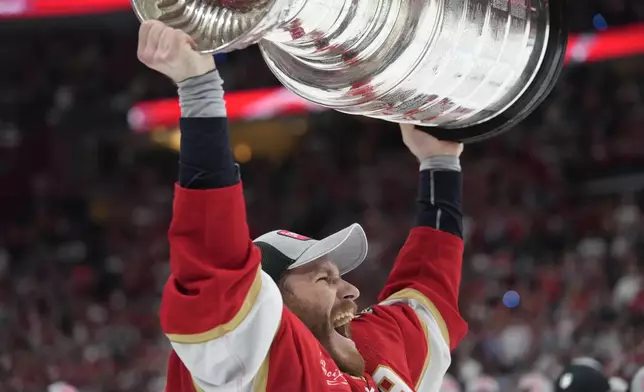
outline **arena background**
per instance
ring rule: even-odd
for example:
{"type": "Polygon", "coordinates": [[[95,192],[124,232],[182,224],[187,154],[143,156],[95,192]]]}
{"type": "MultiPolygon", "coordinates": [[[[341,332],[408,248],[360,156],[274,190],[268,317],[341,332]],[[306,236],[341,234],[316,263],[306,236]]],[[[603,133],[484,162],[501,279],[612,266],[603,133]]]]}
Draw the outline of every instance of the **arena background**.
{"type": "MultiPolygon", "coordinates": [[[[169,81],[136,62],[137,23],[126,0],[0,0],[0,195],[0,392],[39,392],[61,380],[83,391],[161,392],[168,345],[159,330],[156,313],[161,286],[168,274],[166,236],[177,164],[177,144],[175,88],[169,81]]],[[[552,378],[572,356],[590,355],[603,361],[609,374],[629,378],[638,365],[644,365],[644,295],[643,276],[644,228],[641,211],[644,181],[644,6],[641,0],[589,0],[570,2],[571,38],[567,67],[552,96],[530,118],[508,134],[467,148],[464,155],[466,231],[467,246],[461,308],[471,331],[455,354],[451,373],[465,383],[481,373],[495,377],[503,391],[515,392],[519,375],[538,370],[552,378]],[[520,302],[502,301],[505,292],[518,291],[520,302]]],[[[252,234],[280,227],[319,237],[355,221],[362,222],[370,238],[371,249],[366,265],[350,276],[362,291],[361,306],[373,301],[410,226],[416,185],[416,165],[392,124],[319,110],[282,91],[254,48],[217,57],[228,90],[235,158],[242,164],[252,234]]]]}

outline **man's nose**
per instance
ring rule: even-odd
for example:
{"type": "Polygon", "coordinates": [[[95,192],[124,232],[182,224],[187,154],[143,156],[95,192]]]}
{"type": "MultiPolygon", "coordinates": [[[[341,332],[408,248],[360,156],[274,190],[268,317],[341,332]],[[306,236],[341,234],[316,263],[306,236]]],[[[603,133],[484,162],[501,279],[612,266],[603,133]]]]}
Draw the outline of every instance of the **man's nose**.
{"type": "Polygon", "coordinates": [[[355,286],[344,280],[341,280],[339,287],[338,293],[338,297],[341,299],[351,300],[354,301],[358,298],[360,294],[359,290],[355,286]]]}

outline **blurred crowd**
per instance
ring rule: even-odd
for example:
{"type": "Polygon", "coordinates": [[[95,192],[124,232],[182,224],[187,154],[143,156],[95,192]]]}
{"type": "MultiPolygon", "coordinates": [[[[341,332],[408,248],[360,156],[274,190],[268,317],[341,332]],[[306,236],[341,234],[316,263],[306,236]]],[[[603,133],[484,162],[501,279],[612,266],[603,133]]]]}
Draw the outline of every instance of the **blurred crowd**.
{"type": "MultiPolygon", "coordinates": [[[[0,274],[0,392],[39,392],[55,381],[65,381],[86,392],[157,392],[163,390],[168,345],[158,326],[157,311],[161,287],[168,276],[166,232],[171,215],[172,187],[176,174],[177,154],[151,146],[143,137],[127,133],[124,113],[135,100],[173,95],[174,87],[161,77],[144,70],[134,59],[136,34],[113,39],[103,34],[84,36],[65,32],[30,38],[0,47],[10,62],[0,63],[0,142],[0,274]]],[[[589,355],[603,362],[607,374],[629,378],[636,367],[644,364],[644,299],[643,272],[644,230],[642,180],[638,175],[644,167],[644,59],[635,58],[567,70],[547,103],[513,132],[466,148],[463,159],[466,249],[460,308],[471,330],[455,354],[451,374],[467,386],[484,375],[492,377],[500,391],[515,392],[518,376],[533,371],[552,378],[571,357],[589,355]],[[520,295],[519,305],[503,301],[504,294],[512,289],[520,295]]],[[[350,277],[362,291],[360,306],[372,304],[413,220],[417,165],[403,146],[394,124],[326,112],[310,117],[308,130],[287,160],[254,159],[242,166],[252,235],[281,227],[318,238],[354,221],[362,223],[370,240],[369,260],[350,277]]],[[[220,69],[230,90],[276,83],[252,49],[220,59],[220,69]]],[[[606,17],[626,23],[644,12],[639,1],[576,2],[582,16],[600,9],[606,17]]],[[[489,388],[469,392],[496,392],[489,388]]]]}

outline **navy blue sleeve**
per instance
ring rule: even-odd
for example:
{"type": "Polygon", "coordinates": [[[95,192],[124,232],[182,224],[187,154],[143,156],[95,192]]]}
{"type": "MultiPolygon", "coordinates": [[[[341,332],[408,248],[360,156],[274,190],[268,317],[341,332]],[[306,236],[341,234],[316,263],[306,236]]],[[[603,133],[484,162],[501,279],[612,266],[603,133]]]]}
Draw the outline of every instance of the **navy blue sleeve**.
{"type": "Polygon", "coordinates": [[[434,228],[454,235],[463,238],[461,201],[462,193],[462,174],[460,171],[442,170],[421,170],[419,176],[419,194],[417,204],[417,214],[416,225],[434,228]]]}
{"type": "Polygon", "coordinates": [[[228,187],[237,184],[240,180],[239,167],[235,164],[229,141],[227,117],[191,117],[180,119],[181,140],[180,149],[179,178],[179,185],[185,188],[194,189],[207,189],[228,187]]]}

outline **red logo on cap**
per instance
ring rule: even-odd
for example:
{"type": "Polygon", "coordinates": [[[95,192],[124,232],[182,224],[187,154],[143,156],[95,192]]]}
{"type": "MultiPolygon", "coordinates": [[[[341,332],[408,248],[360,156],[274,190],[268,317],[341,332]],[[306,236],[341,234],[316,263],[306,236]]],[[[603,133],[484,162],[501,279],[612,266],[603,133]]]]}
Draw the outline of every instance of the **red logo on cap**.
{"type": "Polygon", "coordinates": [[[307,241],[311,238],[298,234],[285,230],[281,230],[277,232],[277,234],[288,237],[298,240],[303,241],[307,241]]]}

